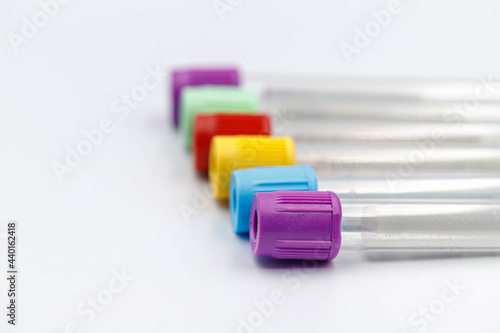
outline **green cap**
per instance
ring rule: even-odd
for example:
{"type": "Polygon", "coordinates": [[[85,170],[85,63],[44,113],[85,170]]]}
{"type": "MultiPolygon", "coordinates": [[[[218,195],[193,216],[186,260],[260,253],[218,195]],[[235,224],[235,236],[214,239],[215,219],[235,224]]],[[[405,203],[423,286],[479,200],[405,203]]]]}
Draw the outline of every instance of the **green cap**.
{"type": "Polygon", "coordinates": [[[188,150],[192,148],[194,121],[197,113],[212,113],[216,112],[231,113],[257,113],[259,106],[258,96],[255,92],[248,90],[239,88],[235,86],[210,86],[202,86],[186,87],[182,90],[180,104],[180,126],[183,133],[184,141],[188,150]]]}

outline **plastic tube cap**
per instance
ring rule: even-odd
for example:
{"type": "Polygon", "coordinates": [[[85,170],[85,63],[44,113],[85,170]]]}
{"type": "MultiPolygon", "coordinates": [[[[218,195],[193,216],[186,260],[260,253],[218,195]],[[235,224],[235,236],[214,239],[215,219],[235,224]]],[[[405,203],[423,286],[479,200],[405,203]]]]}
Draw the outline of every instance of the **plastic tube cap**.
{"type": "Polygon", "coordinates": [[[179,122],[179,100],[182,89],[187,86],[210,85],[239,85],[240,80],[238,70],[233,67],[226,67],[222,68],[189,68],[172,70],[171,78],[173,109],[173,121],[175,126],[177,127],[179,122]]]}
{"type": "Polygon", "coordinates": [[[190,87],[183,89],[181,94],[180,115],[180,125],[183,132],[184,140],[187,148],[191,150],[193,135],[193,127],[194,119],[197,113],[211,113],[220,112],[243,113],[256,113],[259,109],[259,103],[257,95],[253,91],[241,89],[237,87],[227,86],[202,86],[200,87],[190,87]]]}
{"type": "Polygon", "coordinates": [[[259,193],[255,194],[252,202],[250,224],[250,237],[252,252],[257,256],[261,256],[282,259],[331,260],[336,257],[339,251],[341,242],[341,222],[342,214],[340,201],[337,195],[332,192],[304,191],[277,191],[279,192],[259,193]]]}
{"type": "Polygon", "coordinates": [[[251,115],[249,114],[197,114],[194,126],[194,140],[193,147],[195,168],[199,172],[208,172],[208,167],[210,143],[215,135],[270,135],[271,128],[269,116],[262,114],[251,115]]]}
{"type": "Polygon", "coordinates": [[[293,140],[289,137],[249,136],[216,136],[212,139],[209,160],[209,179],[214,196],[218,199],[227,199],[229,196],[229,186],[231,171],[239,169],[247,169],[252,167],[261,166],[295,165],[295,146],[293,140]]]}
{"type": "Polygon", "coordinates": [[[317,191],[318,187],[317,182],[317,178],[313,168],[309,166],[277,166],[273,167],[259,167],[242,170],[234,170],[231,175],[229,193],[229,204],[233,228],[236,233],[248,233],[250,222],[250,212],[252,201],[254,194],[258,192],[289,191],[317,191]]]}

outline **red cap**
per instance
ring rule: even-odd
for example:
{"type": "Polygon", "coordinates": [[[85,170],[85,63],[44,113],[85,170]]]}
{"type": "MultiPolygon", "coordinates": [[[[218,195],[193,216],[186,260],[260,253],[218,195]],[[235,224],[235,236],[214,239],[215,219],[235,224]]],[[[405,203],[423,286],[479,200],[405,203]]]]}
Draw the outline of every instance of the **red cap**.
{"type": "Polygon", "coordinates": [[[194,130],[194,142],[193,147],[195,167],[198,172],[208,172],[209,151],[212,138],[217,135],[270,135],[271,129],[270,120],[269,116],[262,114],[222,114],[198,114],[195,119],[194,130]]]}

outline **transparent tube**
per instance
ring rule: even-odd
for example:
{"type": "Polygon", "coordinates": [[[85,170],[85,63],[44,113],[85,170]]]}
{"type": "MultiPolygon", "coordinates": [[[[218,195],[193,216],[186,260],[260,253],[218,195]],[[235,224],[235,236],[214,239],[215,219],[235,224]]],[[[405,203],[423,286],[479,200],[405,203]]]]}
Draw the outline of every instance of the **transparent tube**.
{"type": "Polygon", "coordinates": [[[436,256],[445,255],[496,254],[500,253],[500,202],[496,199],[415,199],[387,198],[367,199],[362,200],[356,199],[342,199],[342,243],[341,250],[363,250],[374,259],[379,258],[436,256]]]}
{"type": "Polygon", "coordinates": [[[494,177],[478,178],[480,177],[466,178],[415,178],[390,180],[381,177],[377,178],[354,179],[338,178],[323,178],[319,180],[319,191],[333,191],[342,199],[382,199],[386,200],[399,199],[500,199],[500,178],[494,177]]]}
{"type": "Polygon", "coordinates": [[[311,118],[288,119],[276,117],[273,120],[273,135],[280,136],[286,135],[293,137],[295,141],[311,142],[320,141],[335,141],[339,143],[352,143],[361,141],[365,144],[382,142],[396,144],[427,140],[435,140],[439,135],[439,141],[449,144],[488,146],[497,146],[500,141],[500,123],[454,123],[432,122],[392,122],[353,120],[335,120],[311,118]]]}
{"type": "Polygon", "coordinates": [[[420,142],[397,146],[391,145],[343,144],[327,143],[296,143],[296,163],[300,165],[311,165],[319,176],[326,175],[339,178],[384,178],[388,180],[395,180],[411,178],[486,177],[500,176],[500,148],[448,146],[434,141],[429,142],[420,142]]]}
{"type": "Polygon", "coordinates": [[[260,91],[262,97],[264,109],[273,114],[284,114],[288,117],[333,117],[337,119],[352,119],[398,121],[449,121],[472,122],[500,122],[500,82],[493,81],[489,78],[480,78],[473,80],[362,78],[336,78],[296,76],[253,75],[247,81],[249,86],[260,91]]]}
{"type": "Polygon", "coordinates": [[[400,100],[396,97],[392,98],[377,99],[361,96],[350,98],[346,98],[331,96],[322,96],[318,93],[294,92],[289,94],[294,98],[283,97],[277,93],[264,95],[264,108],[272,114],[277,115],[283,114],[290,118],[309,117],[316,117],[342,119],[353,119],[395,121],[421,121],[496,122],[500,121],[500,101],[492,101],[470,102],[475,104],[470,106],[461,101],[407,100],[400,100]]]}
{"type": "Polygon", "coordinates": [[[383,259],[451,255],[500,254],[500,154],[497,124],[500,120],[500,84],[483,80],[471,81],[380,80],[376,79],[360,80],[319,81],[295,80],[289,79],[267,83],[261,90],[264,101],[264,108],[283,124],[274,134],[292,136],[297,142],[297,164],[312,165],[320,177],[334,177],[319,180],[320,190],[331,190],[338,194],[342,203],[342,251],[348,249],[365,250],[369,257],[383,259]],[[444,139],[434,137],[436,124],[439,131],[447,133],[444,139]],[[336,143],[314,143],[306,141],[329,141],[336,143]],[[476,147],[461,145],[470,142],[476,147]],[[408,121],[420,123],[408,126],[408,121]]]}

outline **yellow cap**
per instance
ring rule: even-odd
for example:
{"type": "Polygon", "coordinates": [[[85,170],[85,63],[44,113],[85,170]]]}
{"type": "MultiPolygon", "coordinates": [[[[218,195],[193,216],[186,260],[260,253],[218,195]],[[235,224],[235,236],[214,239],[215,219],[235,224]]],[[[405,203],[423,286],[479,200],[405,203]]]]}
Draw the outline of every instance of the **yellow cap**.
{"type": "Polygon", "coordinates": [[[209,163],[209,179],[215,198],[220,199],[227,199],[229,196],[229,186],[231,171],[238,169],[245,169],[253,167],[266,166],[295,165],[295,146],[293,140],[289,137],[251,136],[215,136],[212,140],[210,148],[209,163]]]}

